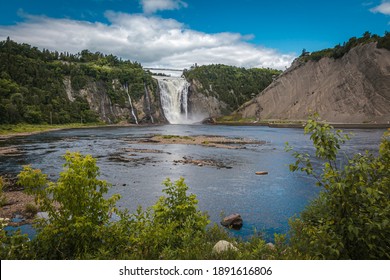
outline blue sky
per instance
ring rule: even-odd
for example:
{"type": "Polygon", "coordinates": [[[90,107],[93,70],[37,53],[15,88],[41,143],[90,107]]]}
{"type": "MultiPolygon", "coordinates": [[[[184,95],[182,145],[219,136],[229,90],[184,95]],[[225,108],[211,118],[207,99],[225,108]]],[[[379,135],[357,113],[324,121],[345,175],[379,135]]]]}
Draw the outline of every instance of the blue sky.
{"type": "Polygon", "coordinates": [[[141,62],[144,66],[159,67],[184,68],[196,63],[200,64],[221,63],[246,67],[268,67],[285,69],[303,48],[312,51],[330,47],[348,40],[351,36],[360,36],[366,31],[382,35],[390,29],[390,0],[329,0],[325,1],[283,0],[268,1],[254,0],[79,0],[61,1],[27,0],[2,1],[0,15],[0,41],[8,36],[15,41],[27,43],[41,48],[76,53],[84,49],[109,53],[128,59],[141,62]]]}

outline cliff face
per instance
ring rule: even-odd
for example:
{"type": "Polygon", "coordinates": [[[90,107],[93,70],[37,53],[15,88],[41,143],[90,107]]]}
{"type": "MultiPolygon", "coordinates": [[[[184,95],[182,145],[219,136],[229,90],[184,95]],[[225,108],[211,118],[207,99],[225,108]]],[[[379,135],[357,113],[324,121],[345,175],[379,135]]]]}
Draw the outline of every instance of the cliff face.
{"type": "Polygon", "coordinates": [[[261,93],[257,97],[241,106],[237,112],[245,118],[255,117],[259,119],[291,119],[295,120],[306,119],[310,112],[318,112],[322,119],[332,122],[359,123],[367,122],[388,123],[390,119],[390,50],[376,48],[376,42],[364,45],[352,49],[340,59],[323,58],[317,62],[311,61],[304,63],[297,60],[282,74],[261,93]]]}
{"type": "Polygon", "coordinates": [[[213,116],[218,116],[229,113],[229,106],[224,102],[220,100],[213,94],[208,91],[212,91],[212,88],[204,90],[200,82],[195,79],[193,79],[190,84],[188,95],[189,112],[194,115],[199,117],[205,118],[213,116]],[[206,91],[206,94],[202,93],[206,91]]]}
{"type": "MultiPolygon", "coordinates": [[[[131,106],[129,100],[126,93],[118,81],[113,81],[112,85],[113,91],[121,91],[124,96],[125,103],[121,104],[113,103],[103,83],[98,81],[89,81],[86,86],[79,90],[73,90],[70,77],[65,77],[64,81],[63,81],[68,99],[72,102],[78,97],[84,98],[88,102],[90,109],[98,115],[100,120],[108,124],[121,122],[136,123],[136,121],[132,113],[132,105],[134,114],[138,123],[165,123],[166,120],[161,111],[160,101],[151,88],[145,88],[145,94],[143,95],[137,100],[133,98],[131,106]]],[[[129,91],[130,96],[133,95],[129,91]]]]}

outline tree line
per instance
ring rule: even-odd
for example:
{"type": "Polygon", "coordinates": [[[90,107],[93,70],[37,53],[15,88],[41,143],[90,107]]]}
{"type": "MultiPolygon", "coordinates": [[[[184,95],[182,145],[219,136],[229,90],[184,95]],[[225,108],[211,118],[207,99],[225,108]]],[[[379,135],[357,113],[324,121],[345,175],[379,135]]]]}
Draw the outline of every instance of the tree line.
{"type": "Polygon", "coordinates": [[[105,55],[99,52],[93,53],[85,49],[77,54],[61,53],[45,49],[40,50],[27,44],[19,44],[8,38],[0,43],[0,124],[15,124],[20,123],[43,124],[62,124],[82,121],[87,122],[98,122],[98,114],[91,110],[85,97],[76,94],[75,99],[72,103],[67,96],[64,83],[65,77],[70,78],[73,91],[77,92],[81,89],[88,87],[89,83],[96,82],[109,95],[113,104],[125,105],[126,99],[122,89],[113,87],[112,83],[115,79],[122,84],[127,84],[131,89],[134,99],[138,100],[144,93],[144,84],[155,87],[150,73],[143,70],[141,64],[127,60],[123,60],[113,55],[105,55]]]}
{"type": "Polygon", "coordinates": [[[184,70],[183,74],[188,81],[197,80],[203,87],[199,89],[204,94],[208,96],[214,96],[228,105],[231,111],[235,110],[244,103],[250,100],[268,86],[273,80],[277,76],[281,73],[281,71],[267,68],[255,68],[247,69],[247,68],[231,66],[219,64],[211,64],[213,65],[195,66],[184,70]]]}
{"type": "Polygon", "coordinates": [[[328,57],[338,59],[342,57],[346,54],[353,48],[359,45],[362,45],[370,43],[377,42],[376,47],[385,49],[390,50],[390,34],[387,30],[382,37],[376,34],[372,34],[367,31],[360,38],[354,37],[350,38],[346,43],[345,41],[342,45],[340,44],[336,45],[334,48],[330,48],[310,53],[303,49],[302,53],[299,59],[304,62],[310,60],[314,61],[318,61],[324,57],[328,57]]]}

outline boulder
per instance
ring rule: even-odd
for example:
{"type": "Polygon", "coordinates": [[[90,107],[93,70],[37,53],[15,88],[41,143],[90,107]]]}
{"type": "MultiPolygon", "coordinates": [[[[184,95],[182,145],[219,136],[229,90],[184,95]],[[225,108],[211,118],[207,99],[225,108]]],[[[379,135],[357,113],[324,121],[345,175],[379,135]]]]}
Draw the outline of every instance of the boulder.
{"type": "Polygon", "coordinates": [[[272,250],[275,250],[275,245],[271,242],[270,242],[266,244],[267,247],[272,250]]]}
{"type": "Polygon", "coordinates": [[[218,254],[229,250],[237,251],[238,250],[233,244],[229,242],[224,240],[219,240],[215,245],[212,250],[213,252],[218,254]]]}
{"type": "Polygon", "coordinates": [[[242,228],[243,222],[242,217],[238,214],[232,214],[226,217],[221,221],[221,225],[226,227],[231,228],[238,230],[242,228]]]}

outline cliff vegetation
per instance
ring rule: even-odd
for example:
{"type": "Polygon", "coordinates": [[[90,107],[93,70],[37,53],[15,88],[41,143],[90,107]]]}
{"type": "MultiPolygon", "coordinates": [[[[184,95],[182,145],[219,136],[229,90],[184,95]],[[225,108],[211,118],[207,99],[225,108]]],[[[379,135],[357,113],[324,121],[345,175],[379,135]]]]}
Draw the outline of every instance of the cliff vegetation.
{"type": "Polygon", "coordinates": [[[236,110],[239,106],[248,101],[268,86],[273,80],[273,78],[279,75],[281,71],[272,69],[256,68],[247,69],[219,64],[211,64],[213,65],[196,66],[192,67],[188,70],[185,69],[183,73],[186,79],[190,82],[197,81],[202,86],[197,88],[203,95],[215,97],[228,105],[230,110],[236,110]]]}
{"type": "Polygon", "coordinates": [[[92,83],[98,83],[100,91],[106,92],[112,103],[124,107],[127,97],[122,88],[113,86],[114,82],[118,81],[121,85],[127,85],[134,99],[138,101],[145,92],[145,85],[152,89],[156,87],[149,73],[144,71],[139,63],[121,59],[113,55],[105,55],[99,52],[93,53],[85,49],[77,54],[53,52],[45,49],[40,50],[27,44],[20,44],[8,39],[0,43],[0,124],[15,124],[19,123],[40,124],[63,124],[75,122],[95,122],[99,120],[99,113],[92,109],[85,96],[79,95],[73,96],[70,101],[64,80],[70,80],[71,90],[76,92],[88,87],[92,83]]]}
{"type": "Polygon", "coordinates": [[[390,50],[390,33],[386,31],[383,37],[376,34],[372,34],[367,31],[359,38],[353,37],[348,40],[348,42],[344,42],[343,45],[339,44],[334,47],[335,48],[330,48],[310,53],[303,49],[302,53],[299,60],[304,62],[312,60],[313,61],[318,61],[322,58],[327,57],[338,59],[342,57],[346,54],[353,48],[362,45],[370,43],[377,42],[377,48],[382,48],[390,50]]]}

